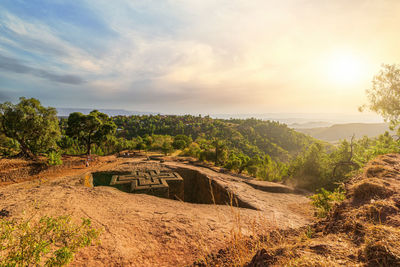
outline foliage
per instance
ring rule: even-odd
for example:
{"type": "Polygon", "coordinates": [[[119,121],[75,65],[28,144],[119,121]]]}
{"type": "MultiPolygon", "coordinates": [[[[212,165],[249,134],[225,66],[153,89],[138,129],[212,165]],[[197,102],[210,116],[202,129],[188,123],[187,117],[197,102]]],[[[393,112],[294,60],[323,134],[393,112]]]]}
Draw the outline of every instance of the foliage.
{"type": "Polygon", "coordinates": [[[95,144],[99,146],[114,134],[116,130],[116,126],[114,122],[107,115],[96,110],[94,110],[87,115],[77,112],[71,113],[68,118],[67,124],[66,133],[69,137],[77,139],[80,143],[86,147],[86,153],[90,155],[92,144],[95,144]]]}
{"type": "Polygon", "coordinates": [[[214,149],[215,153],[214,161],[215,165],[219,165],[225,161],[227,156],[226,149],[226,142],[225,142],[222,140],[218,139],[214,139],[211,143],[214,149]]]}
{"type": "Polygon", "coordinates": [[[137,144],[138,143],[134,140],[127,140],[123,138],[118,138],[114,136],[110,136],[107,140],[102,143],[101,147],[104,155],[113,154],[113,153],[117,153],[123,150],[132,150],[136,148],[137,144]]]}
{"type": "Polygon", "coordinates": [[[182,151],[181,155],[184,156],[189,156],[193,157],[198,158],[200,157],[201,149],[198,143],[192,142],[186,149],[182,151]]]}
{"type": "Polygon", "coordinates": [[[53,166],[60,165],[63,163],[62,160],[61,153],[56,151],[50,151],[48,154],[48,164],[53,166]]]}
{"type": "Polygon", "coordinates": [[[395,140],[388,132],[383,133],[385,134],[380,135],[376,138],[372,139],[365,137],[357,141],[355,149],[355,155],[354,160],[361,165],[363,165],[377,156],[390,153],[400,153],[400,145],[399,140],[395,140]]]}
{"type": "Polygon", "coordinates": [[[4,135],[5,134],[0,134],[0,155],[7,156],[11,156],[15,155],[20,151],[19,144],[15,139],[9,138],[4,135]]]}
{"type": "Polygon", "coordinates": [[[172,116],[151,115],[147,116],[118,116],[113,118],[119,130],[116,136],[137,141],[137,149],[158,150],[164,152],[169,149],[169,137],[172,137],[172,148],[181,150],[181,155],[194,157],[204,161],[213,162],[217,165],[240,173],[244,172],[262,179],[274,181],[280,181],[288,172],[287,165],[291,159],[303,151],[305,147],[314,142],[312,138],[297,132],[278,122],[265,121],[254,119],[239,120],[239,119],[222,120],[206,117],[186,115],[182,116],[172,116]]]}
{"type": "Polygon", "coordinates": [[[340,186],[336,188],[333,192],[328,191],[323,188],[320,188],[317,193],[311,196],[312,204],[317,209],[316,214],[317,217],[322,218],[326,217],[336,203],[338,203],[342,202],[345,198],[345,192],[344,188],[340,186]]]}
{"type": "Polygon", "coordinates": [[[29,220],[20,222],[11,221],[4,219],[0,220],[0,266],[28,266],[32,265],[61,266],[68,264],[73,260],[74,255],[80,248],[89,246],[99,238],[100,231],[92,227],[90,219],[82,219],[81,224],[74,224],[69,216],[50,217],[46,216],[40,219],[36,224],[29,220]]]}
{"type": "MultiPolygon", "coordinates": [[[[239,151],[250,157],[258,155],[262,157],[268,154],[273,160],[288,162],[292,156],[301,152],[303,148],[314,141],[312,138],[297,132],[283,124],[276,122],[253,119],[248,119],[244,120],[234,119],[227,120],[213,119],[207,116],[205,117],[188,115],[180,116],[173,115],[169,116],[159,115],[148,115],[143,116],[116,116],[113,119],[119,130],[116,136],[132,140],[133,138],[158,135],[167,135],[174,136],[173,145],[175,149],[182,149],[183,143],[177,140],[184,140],[186,149],[190,145],[192,140],[199,144],[204,152],[215,149],[212,143],[215,140],[223,140],[227,149],[239,151]],[[200,142],[207,143],[204,145],[200,142]]],[[[215,158],[210,160],[215,162],[215,158]]]]}
{"type": "Polygon", "coordinates": [[[326,185],[328,179],[330,174],[329,172],[331,168],[330,159],[325,147],[320,143],[314,143],[302,154],[297,157],[289,166],[289,174],[292,180],[297,186],[309,189],[314,190],[323,186],[326,185]]]}
{"type": "Polygon", "coordinates": [[[138,149],[140,151],[146,149],[146,145],[142,139],[141,138],[139,139],[138,137],[137,146],[136,144],[136,149],[138,149]]]}
{"type": "Polygon", "coordinates": [[[279,181],[283,179],[281,178],[287,177],[288,173],[288,165],[278,161],[273,161],[267,154],[264,158],[256,176],[262,178],[263,180],[274,181],[279,181]]]}
{"type": "Polygon", "coordinates": [[[95,144],[94,143],[91,147],[91,152],[92,152],[97,155],[102,156],[104,156],[105,155],[103,151],[102,146],[99,146],[95,144]]]}
{"type": "Polygon", "coordinates": [[[0,105],[0,134],[3,134],[7,137],[17,141],[22,152],[26,156],[32,158],[40,153],[56,147],[56,142],[60,135],[58,123],[57,113],[55,109],[50,107],[46,108],[42,106],[39,100],[32,98],[28,99],[21,97],[19,103],[14,105],[10,102],[6,102],[0,105]]]}
{"type": "Polygon", "coordinates": [[[182,150],[189,146],[192,142],[192,138],[188,136],[181,134],[174,136],[174,140],[172,144],[172,145],[175,149],[179,149],[182,150]]]}
{"type": "MultiPolygon", "coordinates": [[[[348,141],[344,140],[336,146],[323,143],[276,122],[253,119],[234,119],[224,120],[191,115],[177,116],[152,115],[146,116],[118,116],[110,118],[105,114],[94,110],[89,114],[73,113],[66,119],[61,119],[59,125],[63,137],[56,142],[63,153],[74,155],[79,155],[92,152],[99,155],[106,155],[119,152],[126,149],[133,149],[153,151],[160,151],[167,155],[176,150],[181,150],[180,155],[194,157],[202,161],[212,162],[216,165],[238,173],[246,173],[263,180],[276,181],[287,181],[299,187],[313,191],[322,187],[328,190],[334,190],[338,184],[346,181],[351,174],[377,155],[394,152],[399,152],[399,142],[387,133],[375,138],[369,138],[365,137],[359,140],[348,141]]],[[[0,134],[0,151],[4,155],[11,155],[21,146],[21,142],[0,134]]],[[[24,102],[23,107],[32,105],[36,108],[27,109],[28,117],[38,109],[44,109],[37,100],[33,99],[28,100],[21,98],[24,102]]],[[[42,142],[43,137],[33,135],[29,142],[37,144],[42,142]]],[[[51,155],[51,164],[58,164],[54,151],[51,155]]],[[[6,110],[12,104],[6,103],[2,105],[2,110],[6,110]]],[[[48,146],[44,152],[51,151],[48,146]]],[[[1,118],[5,118],[3,111],[1,118]]]]}
{"type": "Polygon", "coordinates": [[[170,142],[166,141],[164,141],[162,145],[161,149],[165,155],[166,155],[170,154],[173,150],[172,144],[170,142]]]}
{"type": "Polygon", "coordinates": [[[73,155],[80,155],[84,154],[86,150],[81,144],[78,139],[72,138],[66,135],[64,135],[59,141],[58,143],[59,147],[63,150],[64,154],[73,155]]]}
{"type": "Polygon", "coordinates": [[[367,90],[367,94],[369,101],[369,105],[365,105],[361,110],[366,107],[382,116],[385,120],[391,122],[392,127],[399,125],[400,121],[400,66],[396,65],[392,65],[384,64],[382,68],[378,74],[373,78],[372,85],[371,89],[367,90]]]}
{"type": "Polygon", "coordinates": [[[363,166],[369,161],[379,155],[390,153],[398,153],[400,150],[399,141],[397,141],[387,132],[375,138],[364,137],[351,143],[345,139],[337,146],[332,148],[321,143],[315,143],[302,153],[295,158],[289,165],[288,172],[289,179],[297,186],[313,191],[319,188],[323,187],[333,191],[339,184],[346,181],[352,174],[363,166]],[[352,164],[342,164],[350,162],[352,164]]]}

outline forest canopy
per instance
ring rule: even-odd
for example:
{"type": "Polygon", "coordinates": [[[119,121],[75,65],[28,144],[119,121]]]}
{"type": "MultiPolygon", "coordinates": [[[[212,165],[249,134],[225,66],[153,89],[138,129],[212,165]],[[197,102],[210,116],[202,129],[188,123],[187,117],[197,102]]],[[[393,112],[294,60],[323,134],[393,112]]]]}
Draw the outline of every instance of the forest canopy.
{"type": "Polygon", "coordinates": [[[22,155],[36,157],[41,155],[49,158],[48,163],[52,165],[62,164],[62,155],[84,155],[88,154],[105,155],[113,154],[126,150],[155,151],[167,155],[191,157],[208,164],[213,164],[236,173],[250,175],[259,179],[273,181],[280,181],[311,190],[322,188],[332,190],[376,155],[399,151],[399,141],[387,133],[375,138],[364,138],[350,141],[344,140],[337,145],[326,143],[294,130],[279,122],[254,119],[214,119],[208,116],[176,115],[109,116],[96,110],[86,115],[76,112],[70,114],[68,118],[57,118],[55,108],[41,106],[39,100],[21,98],[19,103],[15,105],[8,102],[0,105],[0,152],[2,156],[22,155]]]}

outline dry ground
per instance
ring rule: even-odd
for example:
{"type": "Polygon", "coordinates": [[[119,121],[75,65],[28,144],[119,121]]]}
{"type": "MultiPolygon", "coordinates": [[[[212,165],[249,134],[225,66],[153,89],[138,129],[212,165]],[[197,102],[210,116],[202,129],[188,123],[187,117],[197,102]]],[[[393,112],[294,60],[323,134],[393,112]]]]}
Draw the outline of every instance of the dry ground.
{"type": "MultiPolygon", "coordinates": [[[[55,215],[70,214],[77,222],[82,217],[90,218],[96,227],[102,228],[101,244],[84,249],[77,254],[72,266],[184,266],[190,264],[206,254],[226,246],[226,242],[232,235],[232,231],[238,229],[245,234],[254,236],[256,229],[284,229],[303,226],[311,222],[310,211],[307,197],[298,194],[269,192],[268,187],[274,188],[276,186],[266,183],[261,191],[237,177],[216,172],[209,169],[176,162],[163,163],[171,168],[180,165],[198,170],[227,187],[244,200],[250,202],[260,210],[254,210],[218,205],[193,204],[146,195],[129,194],[110,187],[102,187],[88,188],[83,185],[81,177],[84,172],[113,170],[127,166],[126,162],[140,161],[144,159],[127,159],[111,157],[100,157],[97,163],[88,168],[81,165],[44,171],[30,176],[23,177],[15,183],[5,181],[0,189],[0,208],[10,212],[10,217],[14,219],[31,218],[37,219],[43,215],[55,215]]],[[[11,162],[3,162],[3,171],[5,165],[11,162]]]]}

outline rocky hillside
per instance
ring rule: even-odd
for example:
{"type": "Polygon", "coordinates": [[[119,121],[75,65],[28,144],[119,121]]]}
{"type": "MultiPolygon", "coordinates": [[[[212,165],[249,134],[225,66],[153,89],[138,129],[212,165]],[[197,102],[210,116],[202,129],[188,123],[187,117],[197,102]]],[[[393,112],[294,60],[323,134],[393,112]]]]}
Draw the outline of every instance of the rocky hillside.
{"type": "MultiPolygon", "coordinates": [[[[346,187],[346,199],[335,207],[327,218],[311,225],[297,230],[273,231],[259,237],[256,243],[253,238],[247,242],[260,247],[252,259],[247,262],[246,266],[400,266],[400,154],[387,154],[379,157],[369,163],[361,174],[355,177],[346,187]]],[[[230,246],[216,257],[212,257],[211,264],[231,266],[232,252],[238,252],[230,246]]]]}

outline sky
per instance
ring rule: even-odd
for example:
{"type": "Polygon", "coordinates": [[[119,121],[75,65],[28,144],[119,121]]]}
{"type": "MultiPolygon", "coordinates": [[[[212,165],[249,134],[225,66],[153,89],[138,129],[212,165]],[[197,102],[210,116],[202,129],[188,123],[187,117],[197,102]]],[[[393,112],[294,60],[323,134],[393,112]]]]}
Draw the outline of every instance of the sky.
{"type": "Polygon", "coordinates": [[[21,96],[38,98],[45,106],[84,108],[111,108],[168,113],[216,114],[237,113],[335,113],[356,114],[359,106],[367,102],[365,93],[382,64],[400,63],[400,1],[396,0],[215,0],[137,0],[84,0],[80,1],[60,0],[1,0],[0,5],[0,102],[15,101],[21,96]]]}

